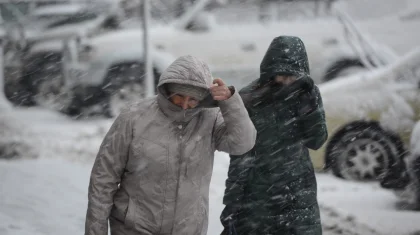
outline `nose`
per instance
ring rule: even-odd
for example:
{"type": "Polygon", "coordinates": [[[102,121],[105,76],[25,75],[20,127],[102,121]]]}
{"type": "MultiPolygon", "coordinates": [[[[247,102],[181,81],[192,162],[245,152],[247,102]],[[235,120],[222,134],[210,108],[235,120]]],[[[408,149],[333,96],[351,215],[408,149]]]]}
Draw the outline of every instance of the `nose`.
{"type": "Polygon", "coordinates": [[[182,107],[184,110],[188,109],[189,97],[185,97],[185,98],[182,103],[182,107]]]}

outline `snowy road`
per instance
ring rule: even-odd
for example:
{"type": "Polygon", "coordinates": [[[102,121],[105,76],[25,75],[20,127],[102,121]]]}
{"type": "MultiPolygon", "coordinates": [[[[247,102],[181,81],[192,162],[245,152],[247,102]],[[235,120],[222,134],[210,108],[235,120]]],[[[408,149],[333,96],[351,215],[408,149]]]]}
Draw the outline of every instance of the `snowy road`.
{"type": "MultiPolygon", "coordinates": [[[[111,122],[107,120],[74,121],[61,115],[36,108],[23,110],[17,110],[10,116],[15,124],[31,131],[32,135],[25,135],[21,137],[37,136],[36,140],[32,140],[41,154],[41,158],[33,160],[0,161],[0,178],[2,182],[0,186],[0,235],[68,235],[83,234],[87,199],[87,190],[90,170],[97,150],[101,141],[111,122]]],[[[317,174],[324,235],[408,235],[420,230],[420,224],[414,222],[420,220],[420,213],[405,211],[398,211],[394,208],[397,198],[390,192],[382,189],[375,183],[363,183],[348,182],[337,179],[330,175],[317,174]]],[[[228,155],[218,152],[216,156],[210,192],[210,212],[209,235],[220,234],[221,226],[218,219],[222,208],[222,199],[228,164],[228,155]]],[[[0,124],[4,117],[0,115],[0,124]]]]}
{"type": "MultiPolygon", "coordinates": [[[[68,235],[83,234],[85,213],[87,202],[87,191],[90,165],[73,163],[62,160],[40,159],[36,160],[30,160],[0,163],[0,176],[2,180],[0,187],[0,235],[68,235]]],[[[321,209],[324,233],[326,235],[374,235],[397,234],[395,233],[381,233],[370,227],[357,221],[357,217],[341,214],[331,206],[321,200],[321,209]]],[[[224,175],[219,174],[227,168],[221,165],[227,163],[224,154],[218,154],[221,161],[215,165],[215,175],[211,188],[211,205],[209,234],[220,234],[221,228],[217,217],[222,209],[221,203],[222,199],[224,175]]],[[[322,179],[331,176],[321,176],[322,179]]],[[[320,181],[321,188],[324,183],[320,181]]]]}

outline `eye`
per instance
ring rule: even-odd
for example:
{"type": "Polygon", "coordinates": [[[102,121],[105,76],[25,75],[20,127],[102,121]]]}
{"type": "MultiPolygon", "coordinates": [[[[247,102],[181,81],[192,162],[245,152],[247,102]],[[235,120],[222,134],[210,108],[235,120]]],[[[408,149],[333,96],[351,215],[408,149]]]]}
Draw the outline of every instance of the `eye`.
{"type": "Polygon", "coordinates": [[[193,104],[199,103],[197,102],[199,101],[193,98],[190,98],[189,101],[193,104]]]}
{"type": "Polygon", "coordinates": [[[183,96],[179,94],[173,94],[172,97],[179,99],[184,99],[184,96],[183,96]]]}

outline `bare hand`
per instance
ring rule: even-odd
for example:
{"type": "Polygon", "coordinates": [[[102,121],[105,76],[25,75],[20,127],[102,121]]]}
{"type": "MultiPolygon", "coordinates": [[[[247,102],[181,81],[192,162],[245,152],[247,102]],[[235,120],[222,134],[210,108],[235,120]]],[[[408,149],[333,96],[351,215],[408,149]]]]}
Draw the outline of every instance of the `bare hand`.
{"type": "Polygon", "coordinates": [[[289,85],[297,80],[295,76],[287,76],[277,75],[275,78],[275,82],[278,83],[285,85],[289,85]]]}
{"type": "Polygon", "coordinates": [[[213,84],[210,89],[210,91],[212,95],[214,100],[222,101],[225,100],[229,99],[231,96],[232,95],[230,90],[225,84],[222,79],[218,78],[216,78],[215,80],[214,78],[213,84]]]}

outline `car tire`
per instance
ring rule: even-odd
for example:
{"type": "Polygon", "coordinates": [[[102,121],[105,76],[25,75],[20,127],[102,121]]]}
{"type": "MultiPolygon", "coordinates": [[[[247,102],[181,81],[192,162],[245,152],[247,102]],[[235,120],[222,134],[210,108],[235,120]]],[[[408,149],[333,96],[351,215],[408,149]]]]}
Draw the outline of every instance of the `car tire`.
{"type": "Polygon", "coordinates": [[[325,157],[326,161],[326,168],[331,169],[334,175],[338,177],[350,180],[380,180],[384,178],[388,175],[389,169],[396,164],[401,162],[403,157],[406,152],[399,137],[385,130],[375,121],[355,121],[345,125],[336,132],[331,138],[326,147],[325,157]]]}
{"type": "MultiPolygon", "coordinates": [[[[61,54],[58,53],[48,52],[37,54],[25,59],[24,64],[22,75],[22,78],[19,82],[19,84],[22,89],[17,95],[18,100],[24,101],[23,105],[24,104],[29,106],[34,105],[49,106],[49,104],[44,104],[44,101],[41,99],[36,99],[40,97],[39,93],[42,89],[44,93],[49,91],[45,90],[43,86],[49,83],[54,83],[59,86],[62,81],[58,81],[55,79],[62,79],[62,73],[60,64],[61,62],[61,54]]],[[[59,89],[63,86],[59,87],[59,89]]]]}
{"type": "Polygon", "coordinates": [[[39,73],[38,76],[37,81],[34,86],[35,93],[33,97],[34,102],[39,106],[56,111],[66,113],[68,109],[72,102],[73,97],[72,92],[65,89],[64,79],[61,71],[57,71],[52,73],[39,73]]]}

